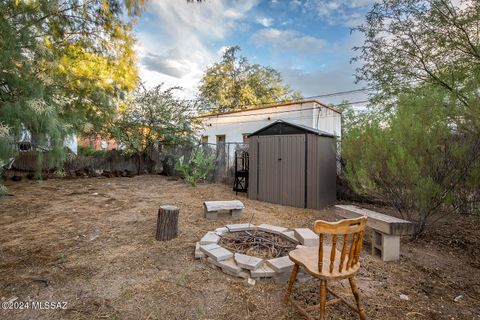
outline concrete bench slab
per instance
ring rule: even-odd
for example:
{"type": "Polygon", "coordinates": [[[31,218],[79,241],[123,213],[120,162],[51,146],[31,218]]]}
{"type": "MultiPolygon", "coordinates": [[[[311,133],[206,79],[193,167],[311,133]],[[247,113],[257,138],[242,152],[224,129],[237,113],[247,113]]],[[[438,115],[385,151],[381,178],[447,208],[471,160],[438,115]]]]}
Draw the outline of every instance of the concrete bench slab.
{"type": "Polygon", "coordinates": [[[367,226],[385,234],[398,236],[403,235],[410,235],[414,233],[415,229],[415,224],[409,221],[401,219],[377,212],[352,205],[335,205],[335,213],[339,216],[345,218],[357,218],[367,214],[367,226]]]}
{"type": "Polygon", "coordinates": [[[233,200],[229,201],[204,201],[204,209],[205,217],[209,220],[218,220],[218,213],[222,211],[228,211],[232,218],[241,218],[243,213],[244,205],[241,201],[237,200],[233,200]]]}
{"type": "Polygon", "coordinates": [[[384,214],[352,205],[335,205],[335,213],[342,218],[357,218],[366,215],[367,217],[367,227],[372,228],[372,255],[380,256],[383,261],[392,261],[400,259],[400,235],[412,235],[415,230],[415,224],[411,222],[384,214]]]}

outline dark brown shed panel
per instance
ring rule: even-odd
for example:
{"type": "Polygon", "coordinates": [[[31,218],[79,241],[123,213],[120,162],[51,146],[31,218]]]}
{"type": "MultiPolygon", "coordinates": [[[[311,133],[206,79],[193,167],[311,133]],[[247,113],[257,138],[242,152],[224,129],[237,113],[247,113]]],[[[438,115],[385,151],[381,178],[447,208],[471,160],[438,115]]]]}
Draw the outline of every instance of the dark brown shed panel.
{"type": "Polygon", "coordinates": [[[323,208],[335,203],[336,199],[336,140],[329,137],[308,135],[307,141],[308,146],[307,163],[308,170],[307,179],[307,208],[323,208]]]}
{"type": "Polygon", "coordinates": [[[332,135],[310,128],[279,120],[249,135],[249,188],[248,193],[250,198],[275,203],[297,207],[312,208],[316,209],[325,207],[335,202],[336,190],[336,159],[335,140],[332,135]]]}

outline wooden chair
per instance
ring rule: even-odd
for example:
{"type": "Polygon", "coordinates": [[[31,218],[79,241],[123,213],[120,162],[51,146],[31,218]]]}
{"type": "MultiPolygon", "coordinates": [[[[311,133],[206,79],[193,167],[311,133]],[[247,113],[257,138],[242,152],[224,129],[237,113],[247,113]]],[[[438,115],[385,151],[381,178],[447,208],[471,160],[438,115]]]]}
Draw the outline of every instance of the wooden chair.
{"type": "Polygon", "coordinates": [[[289,257],[295,264],[292,271],[285,296],[285,302],[291,301],[294,306],[309,320],[315,319],[309,313],[319,308],[320,314],[319,320],[324,320],[326,306],[342,302],[359,314],[361,320],[365,320],[366,316],[360,298],[355,277],[360,268],[360,264],[359,259],[362,248],[362,244],[367,218],[366,216],[356,219],[346,219],[336,222],[328,222],[320,220],[316,221],[314,225],[314,231],[319,234],[319,247],[304,247],[294,250],[289,253],[289,257]],[[298,270],[301,265],[312,277],[320,279],[320,304],[304,308],[296,301],[290,298],[294,282],[296,281],[298,270]],[[329,289],[327,289],[327,281],[334,280],[341,280],[348,278],[357,307],[352,305],[329,289]],[[339,237],[344,238],[341,242],[341,250],[337,250],[337,241],[339,237]],[[325,241],[325,235],[331,235],[331,243],[326,245],[325,241]],[[336,298],[326,301],[327,295],[327,291],[336,298]]]}

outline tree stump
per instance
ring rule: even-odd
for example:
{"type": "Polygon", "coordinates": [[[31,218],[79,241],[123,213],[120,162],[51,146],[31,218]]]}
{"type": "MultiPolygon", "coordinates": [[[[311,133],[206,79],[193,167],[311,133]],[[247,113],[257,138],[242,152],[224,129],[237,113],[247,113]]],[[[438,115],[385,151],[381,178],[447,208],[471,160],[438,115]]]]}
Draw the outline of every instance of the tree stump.
{"type": "Polygon", "coordinates": [[[167,205],[161,206],[158,212],[157,226],[156,235],[156,241],[165,241],[170,240],[177,237],[178,231],[178,222],[179,210],[176,206],[167,205]]]}

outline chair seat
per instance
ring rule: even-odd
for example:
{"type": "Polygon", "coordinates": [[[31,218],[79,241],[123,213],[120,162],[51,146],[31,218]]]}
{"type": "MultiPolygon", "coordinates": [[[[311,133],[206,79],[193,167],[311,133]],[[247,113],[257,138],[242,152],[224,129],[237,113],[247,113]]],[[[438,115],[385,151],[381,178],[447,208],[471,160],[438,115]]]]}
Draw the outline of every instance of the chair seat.
{"type": "Polygon", "coordinates": [[[343,279],[351,277],[359,271],[360,263],[358,263],[352,266],[347,270],[346,269],[348,257],[348,252],[343,265],[342,272],[339,272],[339,268],[341,256],[341,251],[336,249],[333,272],[330,272],[330,262],[331,246],[325,245],[323,247],[323,263],[322,270],[318,270],[318,257],[319,247],[302,247],[289,252],[289,256],[292,261],[304,267],[308,273],[317,278],[328,280],[329,279],[343,279]]]}

